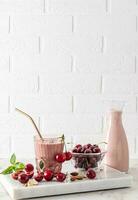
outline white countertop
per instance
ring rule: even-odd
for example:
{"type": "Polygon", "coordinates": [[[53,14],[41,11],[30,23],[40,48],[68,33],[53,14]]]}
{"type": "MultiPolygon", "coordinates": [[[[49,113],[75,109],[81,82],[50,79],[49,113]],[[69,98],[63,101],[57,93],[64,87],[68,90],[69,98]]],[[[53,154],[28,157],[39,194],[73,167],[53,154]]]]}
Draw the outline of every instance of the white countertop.
{"type": "MultiPolygon", "coordinates": [[[[132,199],[133,200],[138,200],[138,160],[133,160],[132,162],[131,160],[130,171],[129,173],[134,177],[134,180],[131,188],[117,189],[104,191],[94,192],[83,193],[66,195],[57,196],[40,198],[36,198],[33,200],[62,200],[66,198],[66,200],[86,200],[84,199],[90,200],[88,199],[93,200],[128,200],[132,199]]],[[[0,184],[0,200],[10,200],[10,198],[2,186],[0,184]]]]}

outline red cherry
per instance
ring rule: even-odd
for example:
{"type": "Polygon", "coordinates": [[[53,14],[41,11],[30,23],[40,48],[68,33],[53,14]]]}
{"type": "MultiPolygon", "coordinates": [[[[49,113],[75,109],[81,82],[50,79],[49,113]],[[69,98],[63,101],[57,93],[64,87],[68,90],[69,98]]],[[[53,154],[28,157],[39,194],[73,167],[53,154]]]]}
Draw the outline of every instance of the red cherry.
{"type": "Polygon", "coordinates": [[[11,175],[14,180],[18,180],[18,174],[14,173],[11,174],[11,175]]]}
{"type": "Polygon", "coordinates": [[[78,147],[77,152],[78,153],[82,153],[82,147],[78,147]]]}
{"type": "Polygon", "coordinates": [[[88,148],[91,149],[93,152],[93,149],[98,147],[99,146],[95,144],[90,147],[88,148]]]}
{"type": "MultiPolygon", "coordinates": [[[[37,173],[38,174],[42,174],[40,175],[44,176],[44,172],[38,170],[37,173]]],[[[43,170],[46,171],[48,169],[43,170]]]]}
{"type": "Polygon", "coordinates": [[[46,181],[51,181],[53,179],[54,175],[53,171],[52,171],[48,169],[44,172],[44,177],[46,181]]]}
{"type": "Polygon", "coordinates": [[[77,144],[75,147],[78,148],[83,146],[81,144],[77,144]]]}
{"type": "Polygon", "coordinates": [[[33,176],[34,174],[34,171],[30,172],[26,172],[26,174],[30,180],[33,176]]]}
{"type": "Polygon", "coordinates": [[[22,174],[19,174],[18,178],[19,182],[20,182],[24,184],[28,182],[29,178],[25,173],[20,173],[22,174]]]}
{"type": "Polygon", "coordinates": [[[86,145],[88,147],[86,148],[90,148],[92,145],[90,143],[86,145]]]}
{"type": "Polygon", "coordinates": [[[72,150],[73,153],[77,153],[78,151],[76,147],[72,150]]]}
{"type": "Polygon", "coordinates": [[[95,153],[100,153],[101,152],[100,148],[96,147],[94,148],[93,148],[92,152],[95,153]]]}
{"type": "Polygon", "coordinates": [[[66,160],[66,157],[64,153],[61,153],[57,154],[55,158],[57,162],[62,163],[66,160]]]}
{"type": "Polygon", "coordinates": [[[99,148],[100,147],[96,144],[95,144],[91,147],[95,148],[99,148]]]}
{"type": "Polygon", "coordinates": [[[16,173],[12,173],[11,175],[14,180],[18,180],[18,173],[14,172],[16,173]]]}
{"type": "Polygon", "coordinates": [[[18,180],[19,173],[20,174],[24,172],[22,171],[18,171],[11,174],[11,175],[14,180],[18,180]]]}
{"type": "Polygon", "coordinates": [[[89,148],[92,152],[93,148],[96,148],[92,145],[93,146],[89,147],[89,148]]]}
{"type": "Polygon", "coordinates": [[[30,163],[28,163],[27,165],[26,163],[25,170],[27,172],[32,172],[34,170],[34,166],[30,163]]]}
{"type": "Polygon", "coordinates": [[[85,153],[84,152],[87,148],[88,150],[87,145],[84,145],[81,150],[81,153],[85,153]]]}
{"type": "Polygon", "coordinates": [[[90,179],[94,179],[96,176],[96,174],[94,170],[90,168],[87,170],[86,176],[90,179]]]}
{"type": "Polygon", "coordinates": [[[91,153],[93,152],[89,149],[87,149],[83,152],[86,153],[91,153]]]}
{"type": "Polygon", "coordinates": [[[60,172],[60,174],[59,172],[56,176],[57,181],[62,182],[66,179],[66,174],[60,172]]]}
{"type": "Polygon", "coordinates": [[[66,159],[67,161],[71,159],[72,157],[72,153],[70,152],[65,152],[66,159]]]}
{"type": "Polygon", "coordinates": [[[87,145],[83,145],[83,148],[87,149],[89,147],[87,145]]]}
{"type": "Polygon", "coordinates": [[[37,182],[41,182],[43,179],[44,175],[43,171],[41,174],[41,172],[39,173],[38,174],[34,176],[34,178],[37,182]]]}

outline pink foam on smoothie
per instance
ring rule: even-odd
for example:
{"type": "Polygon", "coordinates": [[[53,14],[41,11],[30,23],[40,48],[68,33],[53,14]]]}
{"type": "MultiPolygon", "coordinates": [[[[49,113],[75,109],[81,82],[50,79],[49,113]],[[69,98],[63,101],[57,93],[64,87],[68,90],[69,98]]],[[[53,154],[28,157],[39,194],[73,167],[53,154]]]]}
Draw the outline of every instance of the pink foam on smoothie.
{"type": "Polygon", "coordinates": [[[43,140],[37,137],[35,137],[34,144],[35,148],[36,164],[37,169],[39,169],[39,162],[42,160],[44,162],[45,168],[48,168],[52,170],[56,173],[60,172],[62,168],[62,163],[58,163],[55,159],[56,154],[61,153],[63,152],[64,146],[64,142],[60,139],[62,138],[47,138],[43,140]]]}

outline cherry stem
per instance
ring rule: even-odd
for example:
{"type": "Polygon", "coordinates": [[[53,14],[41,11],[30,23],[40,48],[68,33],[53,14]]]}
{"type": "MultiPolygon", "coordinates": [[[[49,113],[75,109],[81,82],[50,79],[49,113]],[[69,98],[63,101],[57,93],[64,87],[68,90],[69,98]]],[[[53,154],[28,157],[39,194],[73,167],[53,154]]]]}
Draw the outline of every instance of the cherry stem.
{"type": "Polygon", "coordinates": [[[109,144],[106,142],[102,142],[98,143],[98,145],[101,144],[109,144]]]}
{"type": "Polygon", "coordinates": [[[66,146],[64,133],[61,137],[61,139],[64,143],[65,148],[65,152],[67,152],[67,147],[66,146]]]}
{"type": "Polygon", "coordinates": [[[67,152],[67,150],[66,143],[64,141],[65,148],[65,152],[67,152]]]}

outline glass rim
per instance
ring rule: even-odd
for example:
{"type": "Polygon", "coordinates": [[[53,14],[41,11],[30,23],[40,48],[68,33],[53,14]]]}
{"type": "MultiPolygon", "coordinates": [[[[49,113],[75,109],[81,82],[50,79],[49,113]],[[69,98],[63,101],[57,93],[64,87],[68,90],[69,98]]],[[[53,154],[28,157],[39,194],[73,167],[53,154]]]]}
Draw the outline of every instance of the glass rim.
{"type": "Polygon", "coordinates": [[[95,153],[76,153],[72,152],[72,155],[77,156],[77,155],[80,156],[91,156],[102,155],[107,153],[107,151],[101,151],[103,152],[95,153]]]}
{"type": "Polygon", "coordinates": [[[46,135],[45,137],[43,134],[41,139],[39,136],[40,135],[35,135],[33,136],[35,140],[41,140],[41,141],[49,139],[62,139],[62,136],[54,135],[46,135]]]}
{"type": "Polygon", "coordinates": [[[116,112],[119,113],[123,113],[123,111],[118,109],[110,109],[109,112],[116,113],[116,112]]]}

